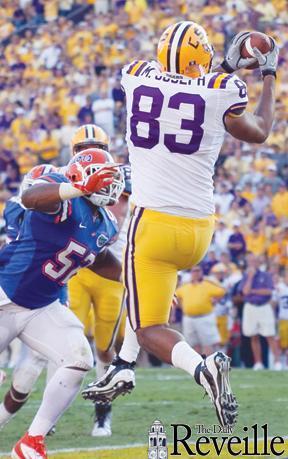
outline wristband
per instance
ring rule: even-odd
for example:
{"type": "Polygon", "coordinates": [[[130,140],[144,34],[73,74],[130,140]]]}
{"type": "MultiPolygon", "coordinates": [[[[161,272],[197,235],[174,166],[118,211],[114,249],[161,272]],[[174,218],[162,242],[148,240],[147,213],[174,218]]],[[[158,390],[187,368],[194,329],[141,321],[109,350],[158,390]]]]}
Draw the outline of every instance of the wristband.
{"type": "Polygon", "coordinates": [[[268,70],[264,70],[260,73],[262,73],[262,76],[263,78],[268,75],[271,75],[275,77],[275,79],[277,78],[276,73],[277,72],[271,69],[266,69],[268,70]]]}
{"type": "Polygon", "coordinates": [[[234,69],[228,64],[226,60],[225,60],[220,64],[221,66],[225,71],[225,72],[230,74],[234,72],[234,69]]]}
{"type": "Polygon", "coordinates": [[[68,200],[73,198],[80,197],[84,195],[82,191],[79,190],[74,187],[69,183],[61,183],[59,187],[59,196],[62,201],[68,200]]]}

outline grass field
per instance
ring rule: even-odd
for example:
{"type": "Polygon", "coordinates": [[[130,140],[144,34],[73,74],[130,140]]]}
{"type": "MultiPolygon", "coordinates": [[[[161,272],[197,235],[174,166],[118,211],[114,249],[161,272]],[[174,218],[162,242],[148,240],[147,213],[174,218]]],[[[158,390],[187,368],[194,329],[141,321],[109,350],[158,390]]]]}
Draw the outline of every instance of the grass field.
{"type": "MultiPolygon", "coordinates": [[[[148,430],[153,421],[158,418],[163,422],[166,428],[168,441],[172,443],[172,432],[171,423],[185,423],[192,427],[199,423],[209,426],[217,423],[216,417],[208,397],[203,398],[203,390],[194,384],[185,373],[168,368],[163,369],[137,369],[137,386],[131,395],[115,400],[113,415],[113,437],[98,440],[90,436],[93,420],[93,410],[91,404],[79,396],[72,406],[59,421],[56,434],[47,441],[49,451],[68,449],[73,450],[53,455],[55,459],[93,459],[124,459],[129,458],[138,459],[147,458],[148,430]]],[[[250,370],[233,370],[232,375],[232,383],[239,402],[239,420],[233,434],[242,438],[247,435],[243,430],[244,425],[249,427],[248,434],[252,436],[251,426],[257,422],[260,426],[267,423],[269,427],[269,436],[288,436],[288,372],[254,372],[250,370]]],[[[14,443],[26,430],[41,400],[45,380],[41,378],[30,399],[14,419],[0,433],[0,457],[8,457],[3,454],[11,449],[14,443]]],[[[1,398],[9,386],[7,381],[0,389],[1,398]]],[[[195,431],[190,443],[198,439],[195,431]]],[[[214,459],[215,455],[208,454],[208,458],[214,459]]],[[[184,452],[181,457],[190,457],[184,452]]],[[[230,457],[226,454],[219,457],[230,457]]],[[[260,429],[260,437],[264,436],[260,429]]],[[[287,452],[284,456],[288,456],[288,443],[287,452]]]]}

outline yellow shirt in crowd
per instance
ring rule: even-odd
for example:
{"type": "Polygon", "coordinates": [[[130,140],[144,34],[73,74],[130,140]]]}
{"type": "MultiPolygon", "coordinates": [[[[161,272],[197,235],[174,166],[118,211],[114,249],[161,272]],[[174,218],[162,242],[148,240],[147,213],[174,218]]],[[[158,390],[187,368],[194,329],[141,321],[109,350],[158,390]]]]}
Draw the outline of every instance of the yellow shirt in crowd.
{"type": "Polygon", "coordinates": [[[225,289],[218,285],[208,280],[204,279],[204,280],[198,283],[188,283],[184,284],[177,289],[176,294],[181,301],[183,312],[186,315],[192,316],[197,315],[203,315],[211,313],[213,310],[213,298],[219,298],[223,297],[225,293],[225,289]]]}
{"type": "Polygon", "coordinates": [[[288,191],[287,191],[283,193],[279,193],[279,192],[275,194],[272,200],[272,209],[278,219],[283,217],[286,218],[288,217],[288,191]]]}
{"type": "Polygon", "coordinates": [[[41,157],[44,161],[48,161],[57,158],[59,154],[59,144],[56,138],[51,137],[47,137],[42,140],[38,145],[38,152],[41,156],[41,157]]]}
{"type": "Polygon", "coordinates": [[[17,160],[18,164],[20,168],[20,173],[23,175],[29,172],[38,162],[38,157],[30,152],[25,152],[21,154],[17,160]]]}
{"type": "Polygon", "coordinates": [[[284,267],[288,267],[288,241],[284,240],[282,241],[275,241],[269,246],[268,251],[268,257],[271,258],[275,258],[275,261],[280,264],[280,266],[284,267]]]}
{"type": "Polygon", "coordinates": [[[247,250],[249,252],[251,252],[257,256],[264,254],[265,250],[266,240],[265,235],[260,233],[261,234],[256,235],[252,233],[250,233],[246,235],[245,240],[246,238],[247,250]]]}
{"type": "Polygon", "coordinates": [[[241,192],[241,196],[246,199],[250,202],[252,202],[255,198],[255,193],[254,193],[251,191],[246,190],[245,192],[245,190],[241,192]]]}

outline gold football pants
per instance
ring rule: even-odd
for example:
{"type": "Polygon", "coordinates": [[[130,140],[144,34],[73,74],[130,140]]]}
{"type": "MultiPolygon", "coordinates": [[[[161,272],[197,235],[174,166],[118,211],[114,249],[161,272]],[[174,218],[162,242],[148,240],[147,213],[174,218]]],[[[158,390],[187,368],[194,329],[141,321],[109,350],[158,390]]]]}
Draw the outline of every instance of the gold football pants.
{"type": "Polygon", "coordinates": [[[179,270],[188,269],[200,262],[207,251],[211,241],[214,229],[214,215],[201,219],[194,219],[172,215],[135,206],[130,222],[127,238],[127,245],[125,250],[124,265],[125,286],[127,290],[127,303],[129,318],[133,329],[168,323],[170,310],[177,283],[177,275],[179,270]]]}

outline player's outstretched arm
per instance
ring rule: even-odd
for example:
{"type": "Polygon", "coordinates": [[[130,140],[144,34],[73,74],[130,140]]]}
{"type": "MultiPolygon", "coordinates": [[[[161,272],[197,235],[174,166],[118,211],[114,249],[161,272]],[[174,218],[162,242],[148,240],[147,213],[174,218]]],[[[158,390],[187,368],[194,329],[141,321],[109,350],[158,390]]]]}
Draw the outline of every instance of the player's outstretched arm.
{"type": "MultiPolygon", "coordinates": [[[[61,200],[59,190],[61,184],[55,183],[50,183],[44,184],[36,184],[24,191],[22,195],[22,203],[27,209],[31,209],[36,210],[42,212],[55,212],[58,210],[61,200]]],[[[74,190],[79,192],[81,196],[81,194],[78,190],[74,190]]]]}
{"type": "Polygon", "coordinates": [[[262,92],[258,106],[254,113],[245,112],[241,117],[235,118],[228,115],[225,118],[225,123],[226,129],[234,138],[251,143],[263,143],[269,135],[273,123],[275,107],[275,77],[271,75],[268,75],[264,77],[262,92]]]}
{"type": "MultiPolygon", "coordinates": [[[[59,208],[60,202],[78,197],[79,197],[99,191],[100,189],[109,185],[113,182],[116,171],[114,167],[105,167],[91,175],[81,182],[71,183],[64,182],[60,183],[37,183],[23,192],[22,199],[22,203],[27,209],[31,209],[43,212],[56,212],[59,208]]],[[[46,178],[43,178],[43,182],[45,182],[46,178]]]]}
{"type": "Polygon", "coordinates": [[[258,61],[263,78],[263,87],[258,106],[254,113],[244,113],[241,117],[235,118],[231,117],[228,113],[225,119],[226,130],[234,137],[240,140],[253,143],[262,143],[266,140],[270,133],[274,117],[275,105],[275,87],[276,71],[277,67],[279,50],[274,40],[272,38],[271,41],[273,46],[269,54],[264,55],[256,48],[253,49],[255,55],[258,61]]]}

